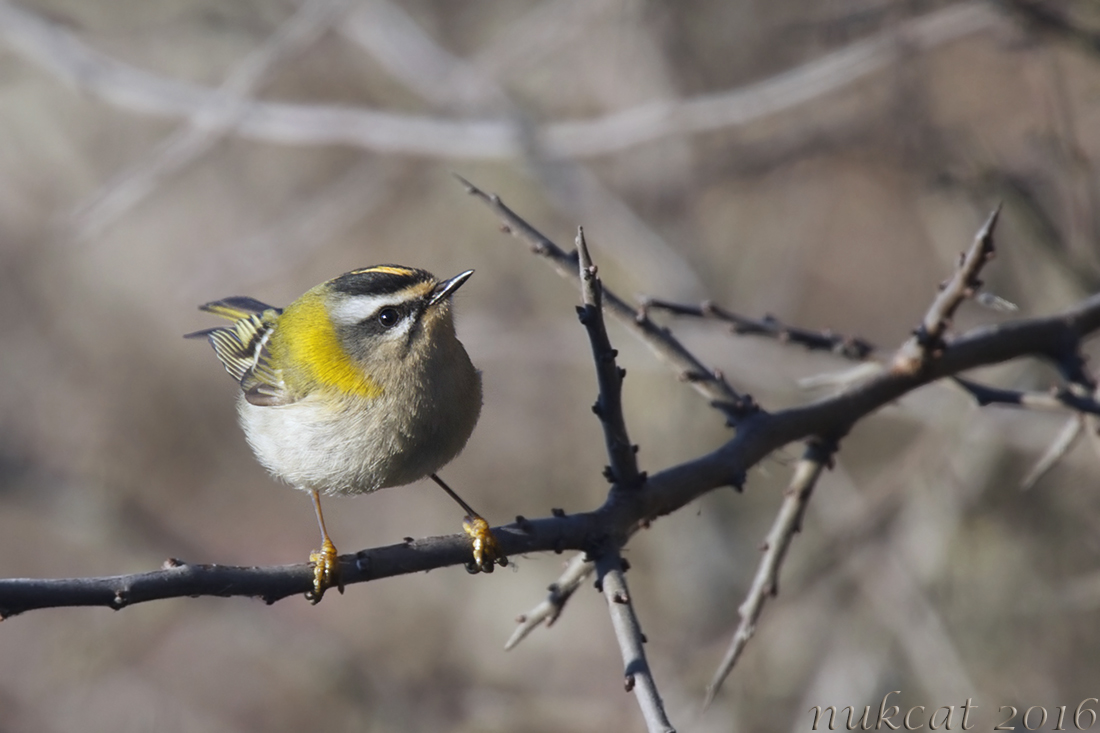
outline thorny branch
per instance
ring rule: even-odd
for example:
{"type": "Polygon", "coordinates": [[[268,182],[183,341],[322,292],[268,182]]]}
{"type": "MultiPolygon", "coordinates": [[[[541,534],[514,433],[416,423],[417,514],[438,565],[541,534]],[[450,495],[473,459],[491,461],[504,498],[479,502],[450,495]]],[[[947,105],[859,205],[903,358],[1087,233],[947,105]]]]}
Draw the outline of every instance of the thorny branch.
{"type": "Polygon", "coordinates": [[[588,333],[592,348],[599,386],[599,396],[592,410],[599,418],[603,427],[610,464],[606,473],[608,480],[620,491],[631,490],[644,481],[645,475],[639,473],[636,457],[637,447],[630,442],[622,410],[622,382],[627,371],[616,364],[617,351],[612,348],[603,319],[602,298],[602,283],[592,262],[583,233],[580,228],[576,238],[583,302],[577,309],[580,320],[588,333]]]}
{"type": "MultiPolygon", "coordinates": [[[[610,464],[605,475],[612,484],[610,502],[618,495],[629,494],[644,485],[646,475],[638,471],[635,446],[630,442],[622,410],[622,382],[626,372],[616,365],[617,352],[611,345],[603,319],[602,284],[591,258],[582,229],[578,229],[576,240],[578,268],[583,304],[576,311],[589,336],[599,385],[599,395],[593,409],[602,424],[610,464]]],[[[673,732],[643,649],[644,637],[626,586],[625,573],[628,567],[621,556],[620,550],[634,530],[631,526],[624,535],[609,535],[596,562],[597,586],[604,592],[624,663],[626,690],[634,692],[650,733],[673,732]]]]}
{"type": "Polygon", "coordinates": [[[1100,416],[1100,403],[1091,397],[1079,395],[1073,389],[1057,388],[1047,392],[1037,392],[1002,389],[985,385],[960,377],[956,377],[952,380],[965,389],[980,406],[999,404],[1044,411],[1072,411],[1100,416]]]}
{"type": "MultiPolygon", "coordinates": [[[[758,409],[749,395],[741,395],[732,388],[719,370],[707,368],[666,329],[658,326],[642,311],[637,311],[610,290],[603,289],[604,309],[640,338],[666,363],[676,370],[680,379],[690,384],[716,407],[724,412],[732,425],[753,413],[758,409]]],[[[571,280],[578,277],[577,253],[567,253],[507,207],[497,195],[486,193],[467,180],[456,174],[456,178],[465,186],[467,192],[483,202],[501,218],[504,230],[528,242],[534,253],[549,260],[560,275],[571,280]]]]}
{"type": "Polygon", "coordinates": [[[976,297],[983,284],[978,276],[983,266],[994,257],[993,233],[1000,211],[999,205],[979,231],[972,246],[961,256],[959,265],[951,279],[946,282],[911,338],[899,349],[894,359],[893,370],[914,373],[925,368],[941,354],[946,345],[944,338],[955,312],[964,299],[976,297]]]}
{"type": "Polygon", "coordinates": [[[654,310],[664,311],[677,316],[687,316],[729,323],[731,333],[738,335],[757,335],[772,338],[782,342],[800,345],[809,350],[824,350],[854,361],[865,360],[874,350],[874,346],[866,340],[859,337],[836,334],[827,330],[819,331],[787,325],[769,314],[760,319],[753,319],[739,315],[710,301],[706,301],[697,306],[671,302],[655,298],[647,298],[641,303],[642,312],[647,313],[654,310]]]}
{"type": "Polygon", "coordinates": [[[556,621],[569,598],[579,588],[595,569],[595,565],[584,552],[574,556],[567,564],[561,576],[548,587],[548,595],[543,601],[529,611],[517,617],[517,627],[504,646],[505,650],[511,650],[538,626],[545,623],[548,628],[556,621]]]}
{"type": "MultiPolygon", "coordinates": [[[[829,466],[838,447],[836,441],[844,431],[829,434],[822,433],[828,440],[815,439],[808,442],[805,453],[798,463],[776,518],[764,544],[764,553],[746,599],[739,610],[741,620],[726,653],[707,688],[704,706],[709,706],[751,638],[767,597],[777,595],[779,572],[794,533],[800,530],[802,518],[814,487],[824,468],[829,466]]],[[[961,255],[959,265],[953,277],[945,284],[912,337],[899,350],[894,360],[894,369],[916,372],[926,368],[947,348],[945,336],[950,326],[952,316],[964,299],[977,296],[982,284],[977,276],[994,255],[993,230],[999,211],[999,207],[988,219],[967,251],[961,255]]]]}
{"type": "Polygon", "coordinates": [[[623,561],[618,549],[605,549],[597,562],[598,586],[604,594],[608,604],[613,626],[622,654],[624,666],[624,686],[627,692],[633,692],[641,708],[649,733],[676,733],[669,721],[644,652],[645,637],[642,632],[626,585],[623,561]]]}
{"type": "MultiPolygon", "coordinates": [[[[742,608],[742,620],[724,660],[707,691],[707,704],[711,701],[750,638],[763,606],[765,591],[775,594],[779,568],[793,534],[799,525],[806,503],[823,466],[836,450],[835,441],[850,425],[835,425],[831,430],[818,431],[817,436],[834,436],[832,441],[813,441],[798,468],[767,544],[768,548],[752,589],[742,608]]],[[[899,349],[894,361],[895,369],[916,374],[934,367],[936,361],[942,359],[948,347],[946,337],[954,313],[965,299],[972,298],[982,304],[984,295],[978,275],[994,254],[993,231],[999,211],[999,206],[979,231],[970,248],[962,254],[955,274],[942,288],[913,337],[899,349]]],[[[1072,386],[1066,402],[1086,406],[1089,401],[1078,394],[1082,386],[1094,384],[1083,367],[1083,360],[1078,351],[1080,337],[1070,339],[1039,353],[1053,359],[1072,386]]],[[[536,254],[560,249],[504,205],[498,197],[487,195],[463,180],[469,192],[478,196],[504,219],[506,232],[517,233],[531,243],[536,254]]],[[[782,338],[783,331],[798,333],[802,344],[813,348],[855,347],[847,354],[851,357],[866,355],[872,348],[869,343],[778,325],[778,321],[768,318],[762,325],[768,333],[782,338]]],[[[737,325],[748,320],[704,303],[695,313],[689,307],[650,299],[643,306],[642,314],[654,307],[680,314],[718,317],[737,325]]],[[[525,615],[508,645],[518,643],[538,622],[525,615]]],[[[561,598],[552,593],[535,611],[553,609],[555,619],[568,596],[561,598]]],[[[579,557],[566,573],[579,573],[585,566],[579,557]]],[[[882,373],[868,372],[868,382],[881,381],[882,373]]],[[[859,391],[859,384],[849,391],[859,391]]]]}

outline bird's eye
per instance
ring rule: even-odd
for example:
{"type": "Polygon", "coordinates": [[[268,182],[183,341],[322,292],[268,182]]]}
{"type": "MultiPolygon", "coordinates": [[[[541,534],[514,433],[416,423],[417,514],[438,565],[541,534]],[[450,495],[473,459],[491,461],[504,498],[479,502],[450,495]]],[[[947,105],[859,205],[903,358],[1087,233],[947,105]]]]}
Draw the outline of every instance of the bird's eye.
{"type": "Polygon", "coordinates": [[[394,327],[399,322],[401,318],[400,314],[396,308],[390,307],[386,307],[379,312],[377,318],[380,325],[387,329],[394,327]]]}

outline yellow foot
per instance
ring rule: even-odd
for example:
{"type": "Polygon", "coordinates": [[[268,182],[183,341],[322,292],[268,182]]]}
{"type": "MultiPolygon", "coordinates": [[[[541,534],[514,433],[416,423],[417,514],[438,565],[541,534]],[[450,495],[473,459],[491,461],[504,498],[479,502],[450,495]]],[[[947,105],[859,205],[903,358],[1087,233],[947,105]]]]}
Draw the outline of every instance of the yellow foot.
{"type": "Polygon", "coordinates": [[[473,562],[466,567],[473,573],[480,572],[491,573],[494,569],[494,563],[504,567],[508,565],[508,558],[503,554],[495,537],[492,533],[488,522],[479,516],[466,516],[463,523],[463,529],[472,539],[473,562]]]}
{"type": "Polygon", "coordinates": [[[336,549],[332,542],[326,536],[320,551],[313,551],[310,555],[310,562],[314,567],[314,579],[313,590],[306,594],[308,600],[314,604],[320,602],[326,590],[335,585],[341,594],[345,591],[340,577],[339,566],[339,560],[336,549]]]}

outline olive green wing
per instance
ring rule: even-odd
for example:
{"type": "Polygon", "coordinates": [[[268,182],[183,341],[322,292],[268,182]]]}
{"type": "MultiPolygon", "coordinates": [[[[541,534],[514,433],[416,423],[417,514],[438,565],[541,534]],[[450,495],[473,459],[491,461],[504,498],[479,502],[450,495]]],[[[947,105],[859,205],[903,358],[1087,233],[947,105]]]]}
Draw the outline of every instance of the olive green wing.
{"type": "Polygon", "coordinates": [[[279,371],[271,366],[268,344],[282,310],[248,297],[234,296],[202,305],[199,309],[235,321],[231,326],[212,328],[188,334],[184,338],[207,338],[227,372],[239,383],[247,401],[255,405],[268,406],[287,404],[295,401],[288,392],[279,371]]]}

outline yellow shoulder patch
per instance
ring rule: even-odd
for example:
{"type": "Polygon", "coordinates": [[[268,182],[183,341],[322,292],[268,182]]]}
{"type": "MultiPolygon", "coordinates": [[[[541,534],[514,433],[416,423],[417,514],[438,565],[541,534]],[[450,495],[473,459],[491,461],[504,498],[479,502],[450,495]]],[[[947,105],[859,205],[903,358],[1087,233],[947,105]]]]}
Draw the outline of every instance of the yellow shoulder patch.
{"type": "Polygon", "coordinates": [[[280,319],[271,347],[275,351],[285,350],[285,354],[278,355],[274,361],[283,365],[285,370],[299,371],[305,379],[314,384],[333,388],[339,392],[367,398],[376,397],[382,393],[382,388],[360,369],[342,347],[321,299],[307,294],[286,309],[280,319]]]}

